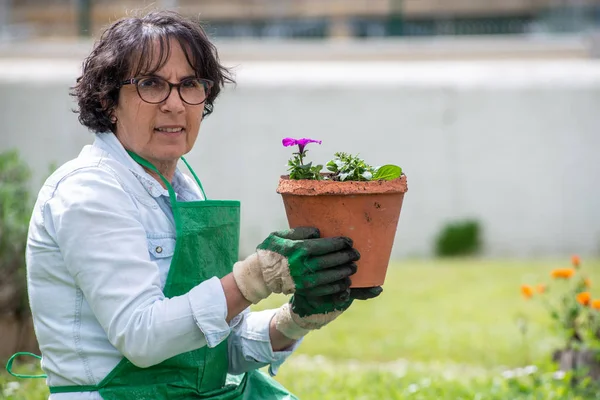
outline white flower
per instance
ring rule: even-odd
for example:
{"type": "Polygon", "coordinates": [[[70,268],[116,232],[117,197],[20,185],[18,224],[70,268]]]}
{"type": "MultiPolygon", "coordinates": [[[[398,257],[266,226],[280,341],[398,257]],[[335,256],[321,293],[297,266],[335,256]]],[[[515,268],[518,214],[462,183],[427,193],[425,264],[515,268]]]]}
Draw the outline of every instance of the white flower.
{"type": "Polygon", "coordinates": [[[4,397],[8,397],[13,395],[20,387],[20,383],[18,382],[13,382],[8,382],[5,387],[3,391],[3,393],[4,397]]]}
{"type": "Polygon", "coordinates": [[[419,386],[416,384],[411,384],[407,387],[407,391],[410,393],[414,393],[418,391],[419,390],[419,386]]]}
{"type": "Polygon", "coordinates": [[[515,371],[511,370],[507,370],[503,372],[502,373],[502,377],[506,379],[510,379],[515,378],[516,374],[515,371]]]}
{"type": "Polygon", "coordinates": [[[557,380],[563,380],[565,376],[565,372],[563,371],[557,371],[553,374],[553,378],[557,380]]]}
{"type": "Polygon", "coordinates": [[[523,371],[526,375],[531,375],[537,372],[538,370],[537,366],[533,365],[529,365],[524,368],[523,371]]]}

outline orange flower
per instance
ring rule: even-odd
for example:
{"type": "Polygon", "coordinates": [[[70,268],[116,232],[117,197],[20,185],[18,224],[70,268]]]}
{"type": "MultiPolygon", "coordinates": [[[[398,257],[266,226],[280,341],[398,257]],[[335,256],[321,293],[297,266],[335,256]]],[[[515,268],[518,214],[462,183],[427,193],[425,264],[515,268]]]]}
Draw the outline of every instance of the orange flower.
{"type": "Polygon", "coordinates": [[[580,266],[580,257],[577,255],[573,255],[571,258],[571,262],[574,267],[576,268],[580,266]]]}
{"type": "Polygon", "coordinates": [[[584,278],[583,282],[585,287],[590,288],[591,286],[591,280],[588,278],[584,278]]]}
{"type": "Polygon", "coordinates": [[[589,305],[591,300],[591,296],[589,292],[582,292],[577,294],[577,301],[584,306],[588,306],[589,305]]]}
{"type": "Polygon", "coordinates": [[[575,270],[571,268],[563,268],[561,269],[556,269],[551,272],[552,279],[553,278],[557,278],[568,279],[572,277],[575,273],[575,270]]]}
{"type": "Polygon", "coordinates": [[[591,307],[597,310],[600,310],[600,299],[596,299],[591,302],[591,307]]]}
{"type": "Polygon", "coordinates": [[[533,296],[534,292],[533,288],[529,285],[522,285],[521,288],[521,292],[523,296],[527,299],[531,298],[533,296]]]}
{"type": "Polygon", "coordinates": [[[544,284],[538,284],[536,288],[536,291],[539,293],[544,293],[546,290],[546,285],[544,284]]]}

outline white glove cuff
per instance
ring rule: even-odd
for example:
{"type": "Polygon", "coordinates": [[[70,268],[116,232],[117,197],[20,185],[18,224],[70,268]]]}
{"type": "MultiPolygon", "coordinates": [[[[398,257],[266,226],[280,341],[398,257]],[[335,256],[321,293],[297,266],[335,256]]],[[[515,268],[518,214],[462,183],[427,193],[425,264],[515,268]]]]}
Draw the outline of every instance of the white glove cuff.
{"type": "Polygon", "coordinates": [[[247,257],[245,260],[236,262],[233,267],[233,277],[240,291],[245,298],[252,303],[255,304],[268,297],[272,292],[268,287],[263,277],[262,268],[258,255],[255,253],[247,257]]]}
{"type": "Polygon", "coordinates": [[[275,320],[275,326],[277,330],[290,339],[297,340],[301,338],[307,334],[311,330],[300,327],[294,320],[289,302],[280,307],[274,316],[275,320]]]}

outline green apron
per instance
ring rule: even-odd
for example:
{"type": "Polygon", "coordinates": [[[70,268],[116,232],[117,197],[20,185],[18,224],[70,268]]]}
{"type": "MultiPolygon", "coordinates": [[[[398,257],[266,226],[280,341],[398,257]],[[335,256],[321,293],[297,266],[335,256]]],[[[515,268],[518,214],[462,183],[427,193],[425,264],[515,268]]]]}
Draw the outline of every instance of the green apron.
{"type": "MultiPolygon", "coordinates": [[[[50,386],[50,393],[98,391],[104,400],[136,399],[159,400],[209,399],[222,400],[244,400],[257,399],[292,400],[296,398],[272,378],[260,371],[255,370],[240,376],[228,376],[228,350],[227,339],[214,348],[205,347],[176,356],[148,368],[138,368],[125,358],[97,385],[79,386],[50,386]]],[[[135,154],[129,153],[135,161],[158,174],[168,188],[176,229],[176,246],[163,292],[168,298],[185,294],[202,282],[214,276],[221,278],[231,272],[233,264],[238,260],[238,247],[240,227],[240,201],[228,201],[210,200],[187,202],[179,202],[171,185],[157,170],[154,166],[135,154]]],[[[185,159],[183,159],[203,193],[202,185],[185,159]]]]}

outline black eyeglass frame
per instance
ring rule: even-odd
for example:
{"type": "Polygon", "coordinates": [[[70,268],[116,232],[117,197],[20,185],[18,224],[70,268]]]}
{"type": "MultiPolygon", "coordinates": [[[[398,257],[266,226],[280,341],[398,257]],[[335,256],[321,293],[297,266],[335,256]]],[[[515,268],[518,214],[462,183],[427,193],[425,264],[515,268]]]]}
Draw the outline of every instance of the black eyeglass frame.
{"type": "Polygon", "coordinates": [[[148,76],[146,77],[132,78],[121,82],[120,86],[131,84],[136,85],[136,90],[140,99],[145,102],[151,104],[159,104],[165,101],[170,95],[174,87],[177,88],[178,95],[183,102],[190,105],[199,105],[205,102],[208,97],[213,86],[214,82],[211,80],[200,78],[186,78],[178,83],[172,83],[165,79],[160,77],[154,76],[148,76]],[[156,102],[151,102],[144,99],[140,93],[139,89],[138,82],[144,79],[148,79],[153,78],[162,80],[168,84],[169,89],[164,99],[156,102]],[[201,102],[197,103],[191,103],[185,100],[181,94],[181,86],[186,82],[191,80],[201,81],[205,85],[206,91],[206,96],[201,102]]]}

